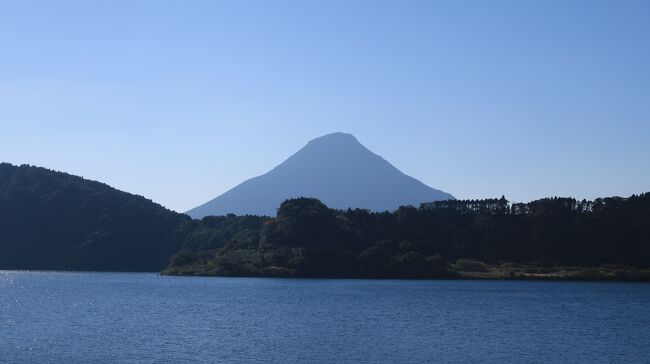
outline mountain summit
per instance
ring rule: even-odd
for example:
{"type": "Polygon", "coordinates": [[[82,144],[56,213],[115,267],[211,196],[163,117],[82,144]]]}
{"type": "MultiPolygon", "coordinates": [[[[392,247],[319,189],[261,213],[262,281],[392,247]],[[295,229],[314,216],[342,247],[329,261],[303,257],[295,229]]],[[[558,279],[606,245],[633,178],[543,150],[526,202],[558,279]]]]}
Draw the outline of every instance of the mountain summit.
{"type": "Polygon", "coordinates": [[[284,200],[294,197],[316,197],[332,208],[365,208],[375,211],[395,210],[400,206],[409,204],[417,206],[422,202],[453,199],[452,195],[432,188],[413,178],[404,174],[388,162],[365,147],[351,134],[341,133],[333,133],[312,140],[305,146],[282,163],[265,174],[248,180],[217,197],[187,212],[191,217],[198,218],[209,215],[223,215],[229,213],[263,215],[274,216],[276,210],[284,200]]]}

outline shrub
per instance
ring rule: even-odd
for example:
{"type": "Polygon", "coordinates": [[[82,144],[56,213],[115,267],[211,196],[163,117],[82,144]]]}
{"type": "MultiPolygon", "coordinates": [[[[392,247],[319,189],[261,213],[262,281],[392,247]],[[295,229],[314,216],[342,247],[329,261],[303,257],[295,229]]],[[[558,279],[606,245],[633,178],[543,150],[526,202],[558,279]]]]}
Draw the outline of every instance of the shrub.
{"type": "Polygon", "coordinates": [[[476,272],[489,272],[489,266],[483,262],[477,260],[469,259],[458,259],[456,262],[456,266],[457,270],[461,271],[476,272]]]}

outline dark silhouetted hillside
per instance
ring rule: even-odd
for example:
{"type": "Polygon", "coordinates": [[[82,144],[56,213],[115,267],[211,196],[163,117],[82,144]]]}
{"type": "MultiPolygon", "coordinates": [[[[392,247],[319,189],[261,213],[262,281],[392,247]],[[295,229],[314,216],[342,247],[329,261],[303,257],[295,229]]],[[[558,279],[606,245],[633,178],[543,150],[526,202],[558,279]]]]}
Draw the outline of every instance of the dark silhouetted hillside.
{"type": "Polygon", "coordinates": [[[580,201],[570,198],[549,198],[511,205],[505,198],[480,200],[446,200],[422,204],[419,208],[404,205],[392,212],[374,212],[363,209],[331,209],[316,198],[294,198],[283,201],[274,217],[243,215],[209,216],[196,220],[169,210],[142,197],[122,192],[104,184],[63,173],[26,165],[19,167],[4,163],[0,167],[0,269],[35,269],[111,271],[159,271],[164,268],[166,274],[239,276],[422,278],[459,277],[483,278],[650,280],[650,194],[580,201]]]}
{"type": "Polygon", "coordinates": [[[2,163],[0,167],[0,269],[92,270],[97,271],[159,271],[167,265],[170,257],[180,249],[191,220],[186,216],[169,210],[145,198],[120,191],[104,184],[68,174],[26,165],[18,166],[2,163]]]}

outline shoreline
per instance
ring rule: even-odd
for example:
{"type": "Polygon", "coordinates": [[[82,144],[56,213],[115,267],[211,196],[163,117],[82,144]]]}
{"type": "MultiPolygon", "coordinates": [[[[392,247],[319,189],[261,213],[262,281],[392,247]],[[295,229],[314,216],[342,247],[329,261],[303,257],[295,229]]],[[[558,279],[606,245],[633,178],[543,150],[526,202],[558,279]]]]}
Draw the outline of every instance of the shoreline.
{"type": "Polygon", "coordinates": [[[555,268],[526,266],[515,270],[504,269],[497,266],[488,266],[488,270],[480,271],[463,271],[450,269],[438,275],[419,276],[413,275],[377,274],[373,275],[353,274],[348,275],[316,274],[307,275],[303,274],[220,274],[207,272],[199,270],[170,268],[160,271],[108,271],[74,270],[22,269],[0,269],[0,274],[13,272],[58,273],[98,273],[102,274],[119,273],[152,274],[164,277],[198,277],[241,278],[277,278],[300,279],[340,279],[345,280],[350,279],[373,280],[491,280],[514,281],[525,281],[608,282],[627,282],[650,283],[650,268],[639,269],[627,267],[623,268],[601,267],[561,267],[555,268]]]}
{"type": "Polygon", "coordinates": [[[526,266],[522,269],[505,269],[489,265],[486,271],[470,271],[450,270],[443,272],[439,275],[422,276],[412,275],[365,275],[361,274],[343,275],[330,275],[326,274],[320,275],[283,274],[279,275],[267,274],[218,274],[197,270],[173,268],[164,270],[159,274],[163,276],[202,277],[228,277],[251,278],[284,278],[307,279],[362,279],[385,280],[490,280],[533,281],[575,281],[584,282],[588,281],[601,282],[636,282],[645,283],[650,282],[650,269],[604,267],[561,267],[555,268],[526,266]],[[531,272],[536,268],[537,272],[531,272]]]}

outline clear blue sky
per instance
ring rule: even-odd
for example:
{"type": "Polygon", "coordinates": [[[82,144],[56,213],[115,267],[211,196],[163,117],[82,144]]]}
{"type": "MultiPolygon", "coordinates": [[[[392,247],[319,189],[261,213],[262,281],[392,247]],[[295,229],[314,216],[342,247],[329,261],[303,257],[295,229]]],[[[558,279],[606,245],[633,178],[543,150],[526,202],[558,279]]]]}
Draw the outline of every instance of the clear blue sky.
{"type": "Polygon", "coordinates": [[[313,138],[334,131],[352,132],[362,143],[406,173],[461,198],[480,198],[505,195],[515,202],[556,195],[582,198],[650,192],[650,1],[288,1],[0,1],[0,161],[27,163],[82,175],[152,199],[181,212],[218,195],[247,178],[266,172],[313,138]]]}

